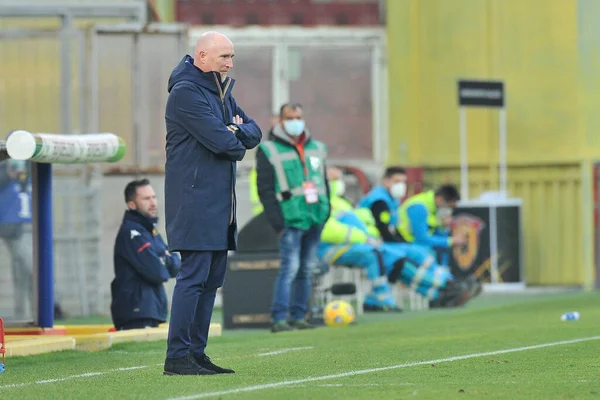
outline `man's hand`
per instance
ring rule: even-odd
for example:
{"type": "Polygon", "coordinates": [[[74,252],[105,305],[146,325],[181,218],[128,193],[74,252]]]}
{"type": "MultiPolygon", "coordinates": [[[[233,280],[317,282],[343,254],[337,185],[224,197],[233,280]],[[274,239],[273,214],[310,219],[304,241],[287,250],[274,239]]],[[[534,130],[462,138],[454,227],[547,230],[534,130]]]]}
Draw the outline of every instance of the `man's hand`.
{"type": "Polygon", "coordinates": [[[452,237],[452,245],[455,246],[462,246],[466,244],[467,242],[467,237],[461,234],[454,234],[452,237]]]}
{"type": "MultiPolygon", "coordinates": [[[[238,115],[237,115],[233,118],[232,123],[233,124],[238,125],[243,124],[243,119],[238,115]]],[[[238,127],[236,130],[236,127],[229,125],[226,127],[232,132],[236,134],[239,129],[238,127]]]]}
{"type": "Polygon", "coordinates": [[[451,226],[452,224],[453,219],[452,215],[448,215],[443,217],[442,218],[442,226],[446,227],[446,228],[451,226]]]}
{"type": "Polygon", "coordinates": [[[159,258],[163,264],[167,265],[168,263],[169,257],[171,257],[171,253],[167,250],[166,249],[163,255],[159,256],[159,258]]]}

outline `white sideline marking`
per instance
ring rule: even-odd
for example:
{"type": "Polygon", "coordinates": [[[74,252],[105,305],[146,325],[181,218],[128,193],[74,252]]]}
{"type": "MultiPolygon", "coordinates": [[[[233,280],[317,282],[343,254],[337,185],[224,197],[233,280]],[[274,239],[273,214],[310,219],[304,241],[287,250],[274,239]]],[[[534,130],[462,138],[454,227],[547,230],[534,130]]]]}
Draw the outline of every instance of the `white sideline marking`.
{"type": "Polygon", "coordinates": [[[299,388],[314,387],[380,387],[403,386],[412,386],[416,384],[410,383],[406,383],[398,383],[380,384],[376,383],[366,384],[328,384],[306,385],[294,385],[289,387],[299,388]]]}
{"type": "Polygon", "coordinates": [[[315,348],[311,346],[308,347],[286,348],[279,350],[264,353],[260,353],[255,356],[261,357],[283,354],[292,351],[306,350],[313,349],[315,348]]]}
{"type": "MultiPolygon", "coordinates": [[[[11,384],[0,386],[0,389],[5,389],[22,387],[27,386],[34,384],[44,384],[62,382],[74,379],[91,377],[104,375],[112,372],[133,370],[142,369],[150,366],[134,366],[132,367],[127,367],[119,368],[102,372],[91,372],[77,375],[73,375],[61,378],[56,378],[23,383],[11,384]]],[[[161,366],[164,364],[156,364],[161,366]]]]}
{"type": "Polygon", "coordinates": [[[594,336],[592,337],[582,338],[542,344],[487,352],[470,354],[439,359],[408,363],[370,369],[358,370],[335,374],[313,377],[295,380],[277,382],[266,384],[250,386],[243,388],[211,392],[172,398],[168,400],[193,400],[197,399],[256,391],[317,381],[333,379],[378,372],[424,365],[448,362],[452,362],[462,360],[503,354],[530,350],[595,340],[599,340],[600,336],[594,336]]]}
{"type": "MultiPolygon", "coordinates": [[[[57,378],[20,383],[10,384],[0,386],[0,390],[5,389],[18,388],[36,384],[44,384],[61,382],[74,379],[91,377],[103,375],[114,372],[119,372],[135,370],[158,366],[162,366],[165,364],[161,363],[160,364],[125,367],[118,368],[100,372],[91,372],[77,375],[73,375],[61,378],[57,378]]],[[[253,356],[266,356],[282,354],[291,351],[295,351],[307,349],[312,349],[315,347],[300,347],[296,348],[287,348],[266,353],[261,353],[253,356]]],[[[125,353],[129,353],[122,351],[115,351],[113,352],[125,353]]],[[[215,361],[221,360],[221,358],[214,358],[215,361]]],[[[164,354],[164,350],[163,352],[155,352],[157,353],[164,354]]]]}
{"type": "Polygon", "coordinates": [[[65,381],[71,379],[82,378],[96,376],[103,375],[107,373],[105,372],[89,372],[91,373],[86,373],[78,375],[75,375],[63,378],[57,378],[53,379],[41,380],[34,382],[37,384],[43,384],[59,382],[65,381]]]}
{"type": "MultiPolygon", "coordinates": [[[[126,371],[140,369],[146,368],[149,366],[135,366],[131,367],[128,367],[116,369],[119,371],[126,371]]],[[[164,364],[160,364],[158,365],[162,365],[164,364]]]]}

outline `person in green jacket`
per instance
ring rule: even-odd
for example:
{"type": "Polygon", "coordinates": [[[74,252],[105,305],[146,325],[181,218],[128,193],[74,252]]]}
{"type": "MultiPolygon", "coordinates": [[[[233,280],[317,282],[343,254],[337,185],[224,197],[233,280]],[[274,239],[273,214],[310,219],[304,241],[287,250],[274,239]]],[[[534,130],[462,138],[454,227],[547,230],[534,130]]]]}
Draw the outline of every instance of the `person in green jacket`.
{"type": "Polygon", "coordinates": [[[286,103],[280,109],[281,123],[273,128],[270,140],[263,141],[259,146],[256,156],[257,182],[258,195],[264,208],[264,214],[279,238],[280,264],[279,272],[275,282],[271,312],[272,321],[271,332],[315,328],[305,320],[312,287],[312,273],[318,261],[316,253],[322,229],[330,214],[329,189],[326,177],[326,166],[327,148],[325,144],[312,138],[303,118],[302,107],[298,104],[286,103]]]}

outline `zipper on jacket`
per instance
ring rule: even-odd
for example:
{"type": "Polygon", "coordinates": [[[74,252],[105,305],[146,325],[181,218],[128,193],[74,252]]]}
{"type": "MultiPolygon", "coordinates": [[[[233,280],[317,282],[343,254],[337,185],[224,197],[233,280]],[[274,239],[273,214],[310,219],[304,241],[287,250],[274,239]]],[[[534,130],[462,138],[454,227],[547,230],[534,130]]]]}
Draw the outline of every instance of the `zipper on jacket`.
{"type": "Polygon", "coordinates": [[[224,122],[226,125],[232,122],[233,121],[227,121],[227,115],[225,103],[225,94],[226,94],[231,81],[230,78],[226,78],[226,82],[224,90],[222,89],[220,81],[219,83],[218,73],[214,73],[213,76],[218,89],[222,107],[223,114],[223,118],[224,122]]]}
{"type": "MultiPolygon", "coordinates": [[[[223,114],[223,118],[225,125],[229,124],[231,122],[227,122],[227,115],[225,103],[225,94],[227,91],[231,81],[230,78],[226,78],[225,90],[221,87],[221,83],[219,82],[218,73],[213,73],[216,85],[218,89],[222,107],[223,114]]],[[[235,206],[234,181],[234,174],[233,167],[232,165],[231,176],[231,183],[232,181],[231,190],[231,198],[230,219],[229,224],[232,225],[233,223],[235,211],[235,206]]]]}

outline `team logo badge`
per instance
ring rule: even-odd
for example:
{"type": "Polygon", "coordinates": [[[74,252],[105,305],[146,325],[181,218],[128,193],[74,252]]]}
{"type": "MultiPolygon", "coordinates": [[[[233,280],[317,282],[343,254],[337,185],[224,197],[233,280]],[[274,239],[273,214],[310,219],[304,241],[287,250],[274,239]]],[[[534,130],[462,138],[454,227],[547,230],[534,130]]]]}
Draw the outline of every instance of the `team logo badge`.
{"type": "Polygon", "coordinates": [[[478,254],[480,232],[485,225],[483,221],[475,216],[462,214],[453,218],[452,229],[452,234],[460,234],[467,238],[465,246],[455,246],[453,249],[453,255],[460,269],[467,270],[471,268],[478,254]]]}
{"type": "Polygon", "coordinates": [[[321,163],[320,159],[317,157],[309,157],[309,161],[312,169],[316,171],[320,169],[321,163]]]}

